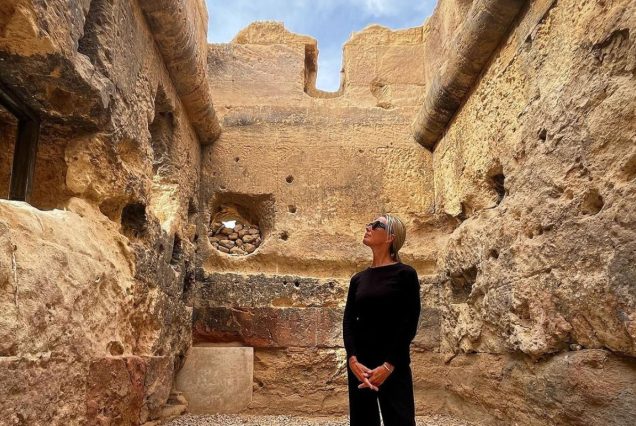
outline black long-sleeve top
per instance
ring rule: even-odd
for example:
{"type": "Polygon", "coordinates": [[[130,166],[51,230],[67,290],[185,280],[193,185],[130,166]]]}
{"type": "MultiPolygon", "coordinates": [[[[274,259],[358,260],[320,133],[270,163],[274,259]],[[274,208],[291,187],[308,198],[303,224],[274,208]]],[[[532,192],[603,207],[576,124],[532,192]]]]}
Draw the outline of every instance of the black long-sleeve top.
{"type": "Polygon", "coordinates": [[[343,321],[343,335],[347,358],[355,354],[358,360],[370,368],[374,368],[386,361],[395,366],[410,364],[410,344],[416,334],[420,312],[420,286],[416,271],[412,267],[399,263],[366,269],[356,274],[351,278],[343,321]]]}

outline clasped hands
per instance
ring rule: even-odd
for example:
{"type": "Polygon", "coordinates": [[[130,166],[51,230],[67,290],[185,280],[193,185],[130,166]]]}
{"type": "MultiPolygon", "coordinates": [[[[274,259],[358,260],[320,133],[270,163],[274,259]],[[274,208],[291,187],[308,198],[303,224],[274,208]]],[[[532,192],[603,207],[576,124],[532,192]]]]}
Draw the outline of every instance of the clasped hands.
{"type": "Polygon", "coordinates": [[[389,376],[393,372],[394,368],[391,364],[385,362],[385,363],[379,366],[374,369],[370,369],[357,360],[356,356],[351,356],[349,359],[349,367],[354,374],[361,383],[358,387],[359,389],[368,388],[375,391],[378,391],[380,386],[389,376]]]}

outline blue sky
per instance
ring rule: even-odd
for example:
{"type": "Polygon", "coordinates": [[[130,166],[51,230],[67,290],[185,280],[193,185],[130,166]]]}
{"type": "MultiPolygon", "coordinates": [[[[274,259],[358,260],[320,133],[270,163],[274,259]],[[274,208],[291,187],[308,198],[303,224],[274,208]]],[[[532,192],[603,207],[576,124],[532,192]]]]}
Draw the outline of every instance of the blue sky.
{"type": "Polygon", "coordinates": [[[323,90],[334,91],[338,89],[342,55],[342,46],[352,32],[358,31],[372,23],[377,23],[394,29],[418,26],[432,13],[437,0],[206,0],[209,17],[208,40],[213,43],[227,43],[242,29],[254,21],[259,20],[283,21],[287,29],[293,32],[312,36],[318,40],[319,57],[317,87],[323,90]]]}

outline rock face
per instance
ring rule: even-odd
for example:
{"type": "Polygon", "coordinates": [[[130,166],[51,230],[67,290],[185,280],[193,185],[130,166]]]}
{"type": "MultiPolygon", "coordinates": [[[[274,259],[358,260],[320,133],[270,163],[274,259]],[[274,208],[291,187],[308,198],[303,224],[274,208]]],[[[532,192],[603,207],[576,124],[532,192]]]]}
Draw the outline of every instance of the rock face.
{"type": "Polygon", "coordinates": [[[211,250],[205,240],[200,247],[202,268],[191,296],[194,309],[194,342],[237,342],[255,347],[255,392],[251,410],[263,413],[346,413],[346,394],[340,324],[348,277],[363,266],[369,255],[359,243],[361,226],[383,208],[404,217],[409,231],[403,259],[416,267],[422,280],[423,315],[413,349],[418,413],[450,413],[486,423],[555,424],[625,424],[634,414],[634,267],[634,176],[634,5],[627,1],[607,3],[531,2],[515,9],[516,17],[479,61],[480,71],[457,56],[451,70],[443,61],[458,46],[483,45],[470,37],[481,28],[481,7],[496,15],[489,2],[443,2],[423,27],[394,32],[377,26],[368,27],[345,44],[341,89],[327,97],[311,90],[316,42],[273,23],[254,24],[239,34],[231,44],[210,46],[209,71],[224,131],[217,143],[203,150],[202,205],[211,213],[225,196],[247,209],[254,197],[272,196],[274,209],[255,211],[255,216],[266,222],[263,244],[253,256],[239,260],[211,250]],[[462,85],[465,96],[444,126],[431,155],[415,150],[409,126],[436,83],[450,76],[462,85]],[[316,383],[320,384],[309,397],[302,389],[316,383]]]}
{"type": "MultiPolygon", "coordinates": [[[[180,367],[191,340],[191,312],[182,299],[183,290],[194,281],[194,246],[198,199],[200,144],[215,137],[209,115],[197,114],[201,98],[183,93],[185,79],[195,75],[201,87],[207,87],[205,25],[207,18],[201,2],[183,2],[178,26],[151,25],[136,1],[7,1],[0,8],[0,79],[3,88],[37,113],[42,122],[30,203],[0,200],[0,379],[0,424],[139,424],[161,418],[172,388],[174,372],[180,367]],[[189,64],[194,56],[201,64],[198,75],[191,69],[175,73],[176,58],[163,58],[161,49],[170,49],[170,44],[189,51],[183,58],[189,64]],[[189,44],[182,44],[180,37],[188,38],[189,44]]],[[[0,113],[0,145],[2,198],[6,197],[18,123],[3,109],[0,113]]],[[[203,102],[208,112],[213,112],[208,93],[203,102]]]]}
{"type": "MultiPolygon", "coordinates": [[[[36,112],[42,122],[30,203],[0,200],[0,420],[9,424],[142,424],[183,412],[187,402],[172,387],[190,345],[237,345],[253,347],[253,397],[247,412],[272,414],[339,415],[347,412],[346,362],[341,333],[342,311],[351,274],[369,265],[370,253],[361,243],[364,225],[384,210],[399,215],[407,224],[407,239],[400,255],[420,273],[422,309],[419,332],[412,346],[417,411],[421,414],[448,414],[487,424],[629,424],[636,415],[636,53],[636,4],[629,0],[600,1],[544,0],[523,3],[506,29],[488,40],[474,39],[504,3],[493,0],[442,0],[424,26],[394,31],[375,25],[354,34],[344,47],[340,90],[328,94],[315,88],[318,46],[312,37],[293,34],[277,23],[253,23],[228,44],[204,46],[206,15],[202,1],[59,1],[5,0],[0,10],[0,88],[36,112]],[[413,138],[411,125],[420,110],[435,115],[435,136],[427,151],[413,138]],[[452,109],[435,97],[438,86],[452,93],[452,109]]],[[[18,121],[0,107],[0,186],[8,189],[18,121]]]]}

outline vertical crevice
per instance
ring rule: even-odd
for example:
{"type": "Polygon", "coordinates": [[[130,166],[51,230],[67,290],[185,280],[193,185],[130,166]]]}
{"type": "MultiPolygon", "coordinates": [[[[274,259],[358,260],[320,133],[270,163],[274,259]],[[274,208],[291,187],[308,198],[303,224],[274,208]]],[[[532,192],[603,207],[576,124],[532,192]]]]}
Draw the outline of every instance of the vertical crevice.
{"type": "Polygon", "coordinates": [[[153,120],[149,127],[151,138],[151,144],[153,152],[153,172],[155,176],[164,177],[170,174],[173,170],[170,159],[170,155],[174,137],[174,118],[173,109],[167,99],[164,89],[160,86],[157,91],[155,102],[155,115],[153,120]]]}

